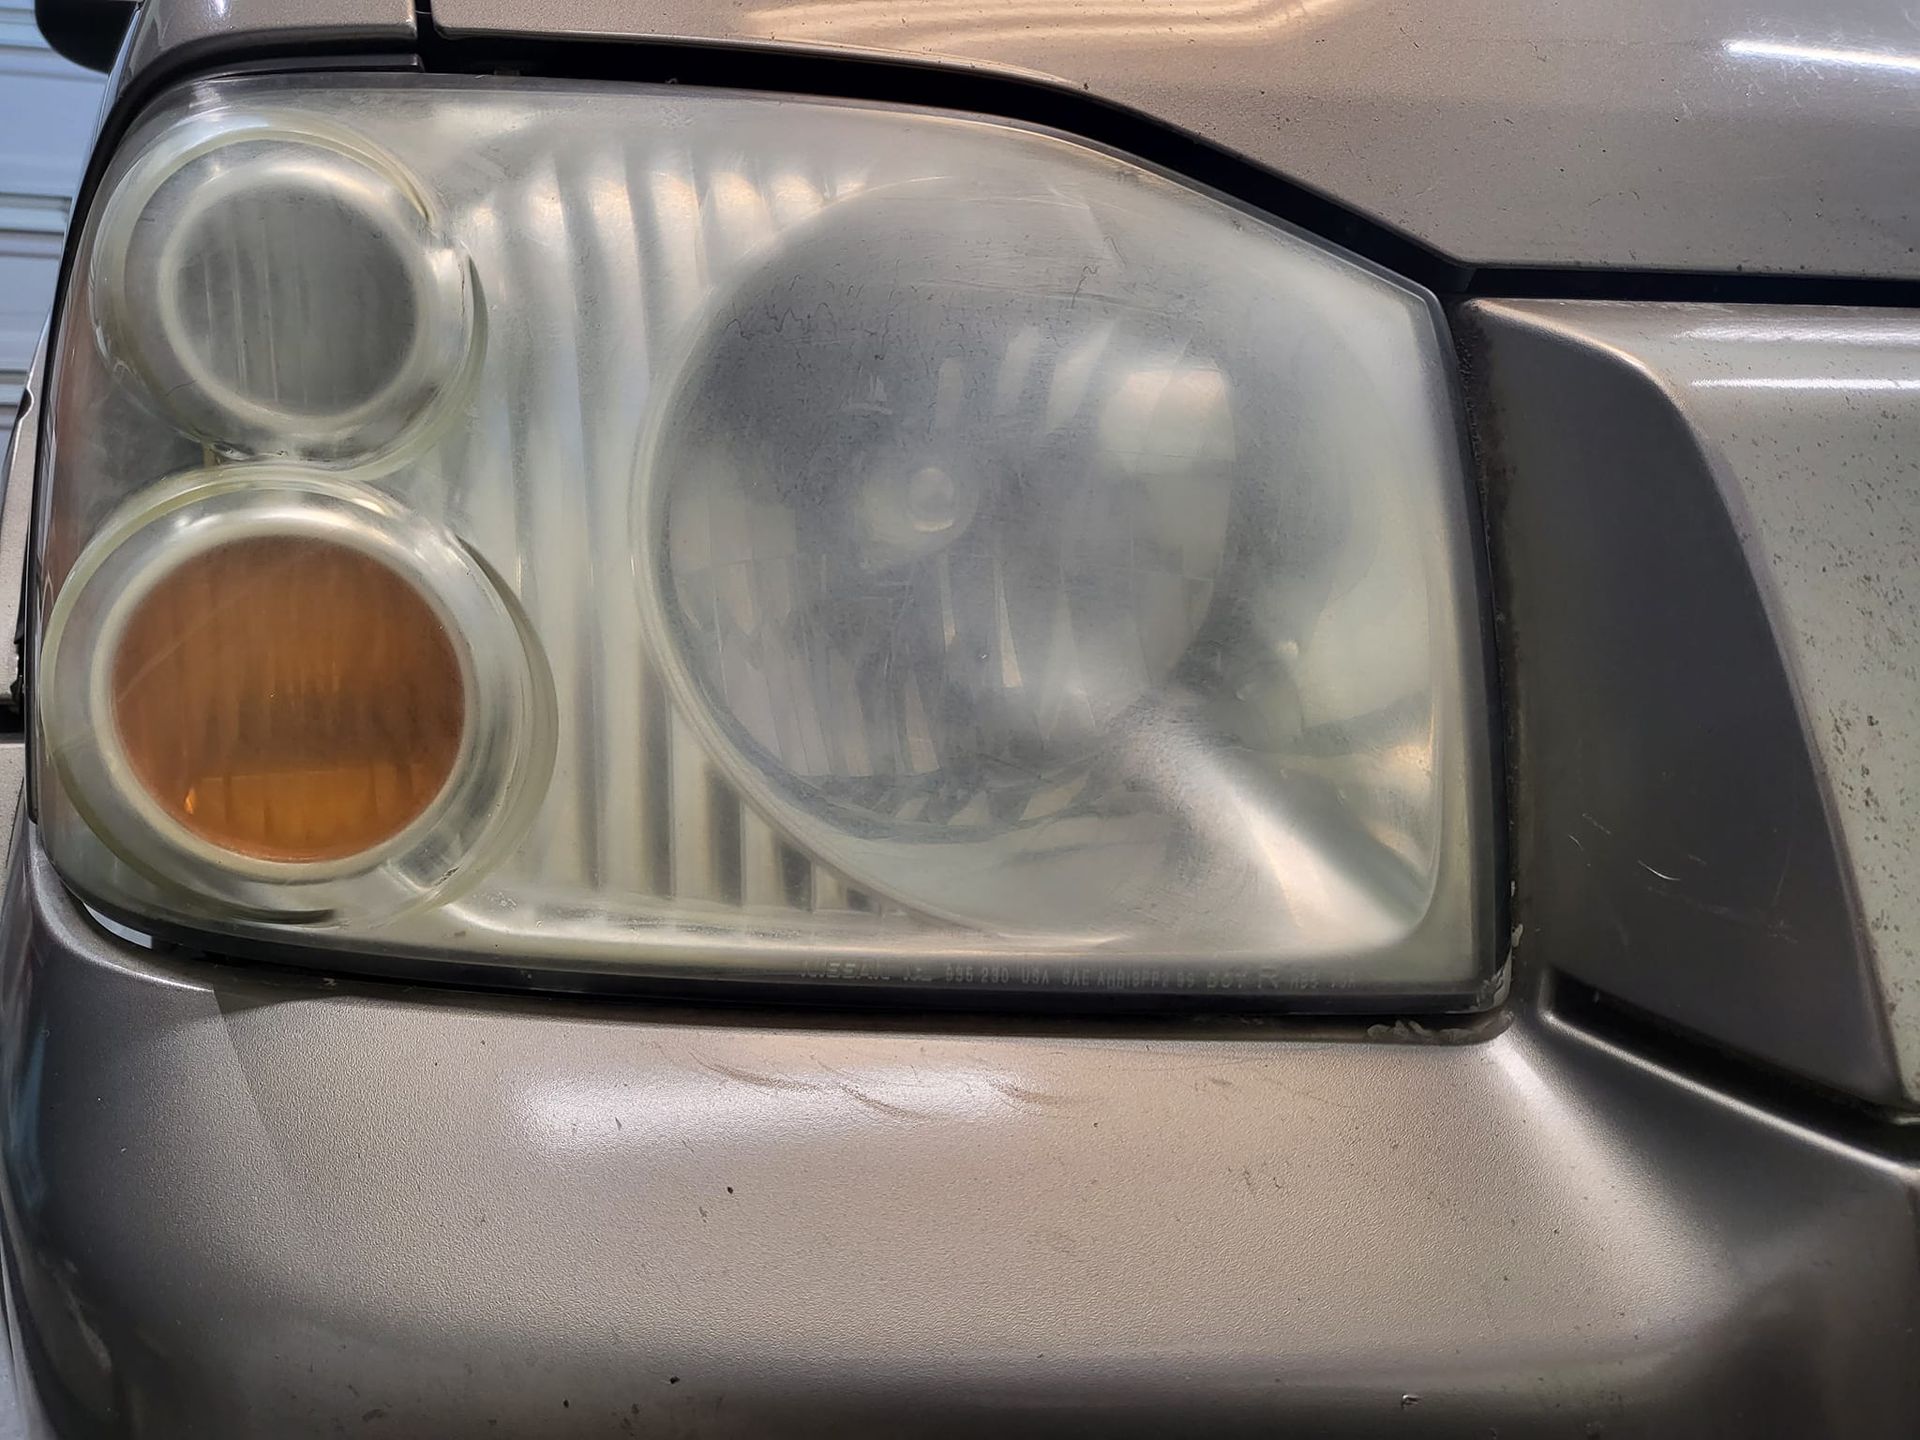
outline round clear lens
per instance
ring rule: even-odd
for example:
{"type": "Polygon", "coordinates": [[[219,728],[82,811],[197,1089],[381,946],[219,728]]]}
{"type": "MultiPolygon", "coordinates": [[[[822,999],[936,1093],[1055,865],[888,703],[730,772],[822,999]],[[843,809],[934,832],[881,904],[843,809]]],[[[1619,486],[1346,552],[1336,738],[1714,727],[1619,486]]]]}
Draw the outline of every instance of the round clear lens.
{"type": "Polygon", "coordinates": [[[235,455],[364,460],[418,434],[467,375],[474,355],[474,297],[468,266],[395,165],[326,131],[226,116],[189,128],[146,156],[117,192],[102,221],[96,261],[97,294],[112,348],[134,362],[155,402],[210,444],[235,455]]]}

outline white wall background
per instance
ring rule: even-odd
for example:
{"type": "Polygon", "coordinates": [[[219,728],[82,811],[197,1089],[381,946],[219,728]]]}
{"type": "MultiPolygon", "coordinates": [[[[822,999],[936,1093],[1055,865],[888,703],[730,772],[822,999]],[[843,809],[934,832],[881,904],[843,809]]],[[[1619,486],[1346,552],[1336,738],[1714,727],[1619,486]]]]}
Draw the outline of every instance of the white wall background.
{"type": "Polygon", "coordinates": [[[103,77],[62,60],[47,47],[36,26],[31,7],[0,2],[0,447],[11,427],[25,373],[49,311],[61,246],[103,87],[103,77]]]}

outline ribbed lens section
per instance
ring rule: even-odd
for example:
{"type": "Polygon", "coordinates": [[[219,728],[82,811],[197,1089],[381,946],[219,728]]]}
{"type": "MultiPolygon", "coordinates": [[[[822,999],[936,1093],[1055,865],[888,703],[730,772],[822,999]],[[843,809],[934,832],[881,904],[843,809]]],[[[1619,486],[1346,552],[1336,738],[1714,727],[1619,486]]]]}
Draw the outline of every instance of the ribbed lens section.
{"type": "Polygon", "coordinates": [[[455,433],[409,477],[419,492],[459,516],[464,538],[514,576],[562,687],[556,771],[595,779],[537,817],[531,842],[503,864],[511,885],[570,896],[605,893],[667,898],[701,914],[811,912],[866,929],[903,923],[902,912],[812,856],[741,798],[684,711],[673,703],[625,587],[636,569],[634,402],[667,381],[721,278],[738,276],[859,186],[853,165],[810,170],[755,160],[756,146],[725,171],[705,174],[663,138],[614,145],[603,138],[561,151],[541,151],[484,205],[457,219],[459,238],[479,269],[541,317],[537,333],[515,328],[494,333],[476,407],[485,423],[455,433]]]}

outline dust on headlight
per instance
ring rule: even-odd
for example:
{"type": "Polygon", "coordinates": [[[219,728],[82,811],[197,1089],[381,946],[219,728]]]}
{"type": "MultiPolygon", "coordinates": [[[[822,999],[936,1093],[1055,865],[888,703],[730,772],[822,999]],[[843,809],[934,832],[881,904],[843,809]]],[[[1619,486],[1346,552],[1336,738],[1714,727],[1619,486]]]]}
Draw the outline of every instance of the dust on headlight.
{"type": "Polygon", "coordinates": [[[49,605],[110,516],[212,459],[214,474],[273,456],[381,497],[414,533],[471,553],[517,620],[469,643],[525,648],[552,686],[556,724],[510,842],[439,853],[447,872],[410,904],[357,913],[349,890],[307,927],[235,907],[210,873],[140,864],[143,842],[49,784],[42,813],[54,859],[77,887],[119,909],[208,929],[343,947],[650,974],[1353,996],[1470,995],[1488,973],[1485,710],[1461,453],[1434,306],[1417,291],[1119,157],[1040,131],[976,118],[694,91],[381,77],[217,81],[149,121],[114,168],[90,232],[92,287],[71,298],[56,363],[52,503],[43,544],[49,605]],[[143,185],[183,239],[113,228],[143,185]],[[278,235],[278,269],[241,249],[243,231],[278,235]],[[343,318],[314,308],[327,284],[363,302],[343,318]],[[332,250],[298,222],[341,225],[332,250]]]}

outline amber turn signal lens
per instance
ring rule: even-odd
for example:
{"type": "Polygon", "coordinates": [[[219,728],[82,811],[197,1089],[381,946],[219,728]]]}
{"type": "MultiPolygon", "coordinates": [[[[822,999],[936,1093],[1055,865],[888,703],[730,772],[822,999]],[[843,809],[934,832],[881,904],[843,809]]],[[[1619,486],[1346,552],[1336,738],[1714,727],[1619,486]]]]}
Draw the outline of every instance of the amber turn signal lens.
{"type": "Polygon", "coordinates": [[[445,626],[417,589],[387,564],[330,540],[277,536],[230,541],[179,564],[137,602],[121,633],[110,671],[113,724],[134,776],[170,818],[208,844],[251,858],[288,863],[337,861],[374,848],[401,832],[431,804],[451,775],[463,733],[464,699],[460,665],[445,626]]]}

